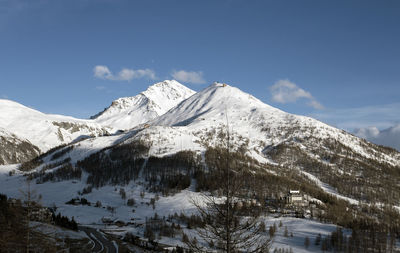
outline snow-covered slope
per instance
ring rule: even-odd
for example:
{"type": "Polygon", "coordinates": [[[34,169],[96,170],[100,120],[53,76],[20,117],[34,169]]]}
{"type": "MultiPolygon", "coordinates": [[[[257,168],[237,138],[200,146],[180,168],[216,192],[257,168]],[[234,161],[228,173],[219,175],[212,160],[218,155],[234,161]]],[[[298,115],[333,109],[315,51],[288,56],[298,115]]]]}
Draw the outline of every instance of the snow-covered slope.
{"type": "Polygon", "coordinates": [[[0,99],[0,127],[11,133],[28,140],[34,145],[44,152],[53,147],[85,137],[90,136],[97,136],[107,134],[109,129],[102,126],[90,120],[82,120],[71,117],[58,115],[45,114],[10,100],[0,99]]]}
{"type": "Polygon", "coordinates": [[[314,139],[337,141],[364,157],[386,162],[393,165],[400,165],[400,157],[380,152],[370,147],[369,143],[342,130],[330,126],[312,118],[290,114],[265,104],[251,95],[228,85],[219,83],[215,83],[202,91],[195,94],[160,117],[149,123],[153,125],[181,127],[186,131],[202,139],[209,144],[213,142],[218,131],[226,131],[227,122],[233,139],[243,144],[247,141],[249,150],[261,154],[282,143],[289,142],[306,150],[311,155],[311,148],[317,145],[314,139]]]}
{"type": "Polygon", "coordinates": [[[6,129],[0,128],[0,165],[7,164],[19,163],[27,161],[37,156],[40,152],[39,148],[38,148],[32,144],[27,140],[19,137],[7,131],[6,129]]]}
{"type": "MultiPolygon", "coordinates": [[[[126,222],[130,222],[134,221],[136,225],[130,225],[119,227],[108,225],[106,231],[113,233],[116,235],[122,235],[127,232],[137,235],[143,235],[145,220],[157,214],[161,217],[170,215],[183,213],[189,215],[197,211],[193,204],[193,199],[201,198],[201,193],[195,192],[188,189],[172,196],[164,196],[146,192],[145,196],[141,196],[145,189],[142,185],[131,182],[129,185],[121,186],[126,192],[126,199],[122,199],[118,191],[115,191],[115,186],[107,186],[96,189],[95,187],[90,193],[83,195],[89,202],[94,203],[90,206],[84,205],[69,205],[64,203],[77,196],[77,191],[81,191],[87,185],[81,181],[62,181],[55,183],[49,182],[41,184],[34,184],[31,186],[37,194],[42,196],[41,204],[45,206],[57,206],[57,211],[63,215],[74,218],[79,224],[102,224],[102,218],[107,217],[126,222]],[[131,207],[126,204],[126,200],[131,198],[137,200],[135,206],[131,207]],[[158,199],[155,204],[155,209],[148,203],[154,198],[158,199]],[[109,210],[103,207],[108,207],[114,207],[115,213],[111,214],[109,210]],[[97,201],[101,203],[102,207],[94,207],[97,201]]],[[[277,248],[287,249],[292,248],[294,252],[321,252],[319,245],[315,246],[313,242],[314,238],[320,233],[325,236],[336,230],[335,224],[324,223],[309,219],[301,219],[289,217],[282,217],[276,218],[272,216],[262,217],[268,227],[276,225],[277,231],[273,242],[272,249],[277,248]],[[307,235],[311,240],[311,246],[307,250],[304,246],[304,239],[307,235]],[[284,236],[285,226],[294,236],[292,237],[284,236]],[[282,227],[278,226],[282,221],[282,227]]],[[[2,194],[6,194],[9,197],[18,198],[22,197],[21,190],[25,191],[27,187],[24,182],[25,178],[17,169],[17,165],[8,165],[6,166],[0,166],[0,189],[2,194]],[[15,176],[9,176],[10,172],[15,176]]],[[[180,234],[173,238],[164,236],[157,239],[161,243],[174,246],[179,245],[185,247],[180,234]]],[[[194,233],[191,229],[183,228],[186,234],[194,233]]],[[[105,230],[105,225],[99,225],[98,228],[105,230]]]]}
{"type": "Polygon", "coordinates": [[[103,125],[107,125],[119,129],[129,129],[153,119],[163,114],[167,111],[195,93],[194,91],[186,87],[174,80],[165,80],[165,81],[157,83],[151,86],[145,91],[133,97],[128,97],[120,98],[112,102],[112,104],[102,112],[92,117],[97,122],[103,125]]]}

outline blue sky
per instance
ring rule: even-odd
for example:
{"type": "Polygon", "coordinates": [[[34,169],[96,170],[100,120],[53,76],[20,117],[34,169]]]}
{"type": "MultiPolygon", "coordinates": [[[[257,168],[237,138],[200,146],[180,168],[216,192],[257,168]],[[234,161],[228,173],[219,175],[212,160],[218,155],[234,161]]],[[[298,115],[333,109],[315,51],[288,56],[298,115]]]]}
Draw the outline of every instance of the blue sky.
{"type": "Polygon", "coordinates": [[[0,0],[0,97],[11,99],[44,112],[62,114],[85,118],[100,111],[118,97],[135,95],[151,84],[162,80],[175,78],[194,90],[200,90],[215,81],[226,82],[254,95],[266,103],[292,113],[312,116],[347,130],[371,126],[381,129],[400,123],[400,1],[232,1],[170,1],[74,0],[68,1],[0,0]]]}

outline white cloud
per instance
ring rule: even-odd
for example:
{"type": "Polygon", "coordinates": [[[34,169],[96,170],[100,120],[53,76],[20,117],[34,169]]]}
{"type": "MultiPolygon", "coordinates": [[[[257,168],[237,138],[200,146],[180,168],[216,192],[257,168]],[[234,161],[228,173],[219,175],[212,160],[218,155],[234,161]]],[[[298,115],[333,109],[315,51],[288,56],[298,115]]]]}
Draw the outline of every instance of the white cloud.
{"type": "Polygon", "coordinates": [[[380,131],[377,127],[368,127],[357,129],[355,132],[356,135],[374,143],[378,144],[392,147],[400,151],[400,124],[396,124],[396,125],[390,127],[386,129],[380,131]]]}
{"type": "Polygon", "coordinates": [[[98,65],[94,67],[93,71],[96,78],[105,79],[111,79],[113,76],[111,72],[107,66],[99,65],[98,65]]]}
{"type": "Polygon", "coordinates": [[[96,65],[93,70],[94,74],[94,77],[98,78],[103,79],[118,81],[129,81],[133,79],[146,78],[153,80],[157,79],[154,71],[150,69],[140,69],[136,70],[132,69],[124,68],[116,75],[115,75],[111,72],[107,66],[100,65],[96,65]]]}
{"type": "Polygon", "coordinates": [[[190,71],[181,70],[177,71],[173,71],[172,76],[175,80],[180,81],[185,83],[202,84],[206,82],[203,77],[203,72],[199,71],[190,71]]]}
{"type": "Polygon", "coordinates": [[[116,80],[129,81],[133,79],[136,79],[146,77],[152,80],[155,80],[156,78],[155,72],[153,70],[149,69],[144,69],[134,70],[125,68],[121,70],[115,78],[116,80]]]}
{"type": "Polygon", "coordinates": [[[330,109],[325,109],[323,112],[313,113],[308,116],[310,116],[337,127],[353,133],[358,136],[374,143],[395,148],[400,151],[400,122],[399,114],[400,108],[400,103],[394,103],[392,104],[377,105],[354,108],[330,109]]]}
{"type": "Polygon", "coordinates": [[[272,101],[280,103],[293,103],[300,99],[308,99],[308,105],[316,109],[320,110],[324,108],[323,105],[318,102],[311,94],[311,93],[304,90],[299,87],[294,83],[287,80],[280,80],[270,87],[270,91],[272,96],[272,101]]]}
{"type": "Polygon", "coordinates": [[[356,130],[355,133],[358,136],[362,138],[368,139],[369,138],[375,138],[379,136],[380,132],[380,131],[377,127],[373,126],[368,126],[370,127],[361,128],[356,130]]]}

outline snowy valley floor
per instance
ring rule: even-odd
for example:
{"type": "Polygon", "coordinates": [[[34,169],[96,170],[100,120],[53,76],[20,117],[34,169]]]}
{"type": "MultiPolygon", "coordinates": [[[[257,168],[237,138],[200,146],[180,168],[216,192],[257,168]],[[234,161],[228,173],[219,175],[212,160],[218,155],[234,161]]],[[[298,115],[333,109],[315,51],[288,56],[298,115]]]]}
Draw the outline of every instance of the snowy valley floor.
{"type": "MultiPolygon", "coordinates": [[[[34,192],[42,197],[40,201],[43,206],[57,206],[57,212],[75,219],[81,225],[88,225],[116,235],[122,235],[127,232],[143,237],[145,219],[152,217],[156,214],[160,217],[183,213],[189,215],[196,211],[191,201],[200,195],[190,189],[184,190],[172,196],[165,197],[160,196],[153,206],[150,199],[157,199],[154,193],[147,193],[143,194],[144,190],[138,181],[122,187],[126,193],[126,199],[122,199],[120,193],[120,186],[107,186],[97,189],[93,188],[92,192],[81,196],[77,193],[87,186],[82,181],[72,180],[54,183],[50,182],[39,184],[32,182],[31,187],[34,192]],[[86,198],[92,205],[69,205],[65,203],[75,197],[86,198]],[[127,223],[131,222],[131,225],[118,227],[114,225],[104,225],[102,221],[105,217],[114,221],[118,220],[127,223]],[[135,199],[136,203],[132,206],[127,206],[126,201],[131,198],[135,199]],[[93,206],[97,201],[101,202],[101,207],[93,206]]],[[[336,230],[336,225],[321,223],[314,220],[289,217],[281,217],[265,216],[265,220],[267,229],[275,223],[278,229],[273,240],[272,249],[278,248],[291,249],[295,252],[320,252],[320,246],[314,245],[315,239],[319,233],[323,237],[336,230]],[[304,245],[306,236],[310,239],[310,245],[307,250],[304,245]],[[284,236],[285,227],[287,227],[289,237],[284,236]]],[[[9,172],[15,170],[18,165],[9,165],[0,167],[0,193],[5,194],[9,197],[18,198],[23,198],[21,191],[26,191],[27,186],[24,178],[18,171],[10,177],[9,172]]],[[[181,234],[173,238],[163,237],[157,240],[163,244],[174,246],[178,245],[183,246],[181,234]]],[[[184,233],[191,234],[190,230],[183,228],[184,233]]],[[[345,231],[348,236],[351,231],[345,231]]]]}

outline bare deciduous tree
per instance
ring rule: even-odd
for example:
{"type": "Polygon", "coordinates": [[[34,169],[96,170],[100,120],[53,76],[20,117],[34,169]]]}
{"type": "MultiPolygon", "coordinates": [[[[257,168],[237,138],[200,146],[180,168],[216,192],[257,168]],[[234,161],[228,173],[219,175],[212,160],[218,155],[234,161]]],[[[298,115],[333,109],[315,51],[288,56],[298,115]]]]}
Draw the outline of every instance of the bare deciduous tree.
{"type": "Polygon", "coordinates": [[[197,233],[200,239],[209,245],[203,244],[194,237],[186,241],[186,243],[192,251],[197,252],[217,251],[230,253],[237,252],[244,250],[247,252],[269,252],[271,239],[262,227],[263,222],[259,217],[259,211],[255,208],[249,208],[244,212],[242,197],[244,189],[243,178],[240,176],[244,173],[241,168],[240,161],[236,161],[230,157],[231,146],[230,145],[230,139],[229,124],[227,124],[226,133],[218,135],[222,140],[223,146],[219,150],[218,158],[215,163],[215,168],[208,168],[212,170],[220,187],[219,190],[209,194],[203,194],[201,199],[193,200],[193,204],[196,206],[198,213],[204,223],[203,227],[197,229],[197,233]]]}

